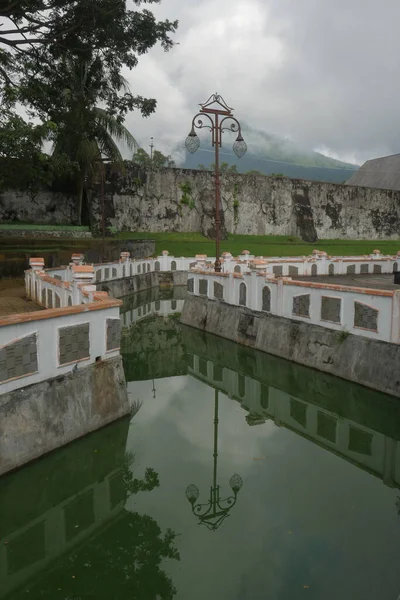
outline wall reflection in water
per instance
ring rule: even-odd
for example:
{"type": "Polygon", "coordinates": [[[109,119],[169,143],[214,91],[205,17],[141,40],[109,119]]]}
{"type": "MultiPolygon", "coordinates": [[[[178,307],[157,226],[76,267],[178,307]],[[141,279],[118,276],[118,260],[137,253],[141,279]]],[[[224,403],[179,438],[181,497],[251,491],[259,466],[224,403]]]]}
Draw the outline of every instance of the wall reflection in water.
{"type": "Polygon", "coordinates": [[[396,400],[324,374],[315,372],[273,357],[253,352],[221,339],[210,340],[200,334],[193,341],[192,334],[185,327],[183,335],[187,350],[188,373],[224,393],[230,398],[240,403],[247,413],[245,419],[249,426],[261,425],[272,418],[276,426],[285,427],[332,452],[355,465],[382,479],[385,485],[400,488],[400,406],[396,400]],[[212,360],[213,354],[218,358],[212,360]],[[252,376],[248,375],[250,369],[252,376]]]}
{"type": "Polygon", "coordinates": [[[172,598],[175,592],[172,581],[159,564],[166,558],[179,559],[175,544],[175,534],[168,529],[164,534],[151,516],[125,510],[128,497],[141,492],[148,492],[159,486],[158,474],[149,467],[137,478],[132,474],[135,467],[134,459],[125,452],[130,420],[125,419],[0,480],[0,598],[45,598],[52,599],[79,598],[112,598],[159,597],[172,598]]]}
{"type": "Polygon", "coordinates": [[[124,357],[128,381],[133,381],[188,374],[206,383],[239,403],[246,411],[245,419],[249,426],[261,425],[271,419],[277,427],[285,427],[332,452],[358,467],[382,479],[384,485],[400,488],[400,403],[395,399],[363,387],[242,346],[215,336],[211,336],[181,325],[178,319],[161,319],[153,318],[131,328],[130,335],[125,338],[124,357]]]}

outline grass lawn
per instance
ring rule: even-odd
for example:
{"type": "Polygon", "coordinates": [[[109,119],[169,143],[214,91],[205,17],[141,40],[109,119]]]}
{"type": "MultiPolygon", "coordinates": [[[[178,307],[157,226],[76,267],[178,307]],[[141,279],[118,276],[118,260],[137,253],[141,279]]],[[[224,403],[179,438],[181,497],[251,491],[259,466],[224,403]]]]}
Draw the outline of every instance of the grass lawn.
{"type": "MultiPolygon", "coordinates": [[[[297,238],[286,236],[268,236],[236,235],[230,234],[228,239],[221,242],[221,252],[230,251],[235,256],[245,249],[258,256],[298,256],[310,254],[314,248],[325,251],[331,255],[358,255],[369,254],[375,249],[379,249],[385,254],[393,254],[400,250],[400,240],[374,240],[370,241],[362,240],[321,240],[312,244],[304,242],[297,238]]],[[[154,239],[156,243],[156,255],[160,254],[163,249],[168,250],[170,254],[178,257],[183,256],[191,256],[202,253],[211,256],[215,256],[215,242],[198,233],[138,233],[125,232],[118,234],[117,239],[154,239]]]]}

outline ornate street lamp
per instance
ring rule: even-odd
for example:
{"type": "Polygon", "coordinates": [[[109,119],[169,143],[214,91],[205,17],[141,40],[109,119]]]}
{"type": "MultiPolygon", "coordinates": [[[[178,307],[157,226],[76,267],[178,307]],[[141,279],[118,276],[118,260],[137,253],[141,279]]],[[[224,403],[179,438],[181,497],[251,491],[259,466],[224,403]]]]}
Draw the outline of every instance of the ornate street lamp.
{"type": "Polygon", "coordinates": [[[220,251],[220,183],[219,160],[219,148],[222,147],[222,135],[224,131],[230,131],[238,134],[233,145],[233,150],[238,158],[243,157],[247,150],[247,146],[242,136],[240,123],[232,114],[233,109],[228,106],[220,95],[214,93],[204,104],[200,104],[201,110],[192,120],[192,127],[185,143],[186,149],[192,154],[196,152],[200,146],[200,140],[195,130],[205,128],[212,132],[212,145],[215,149],[215,190],[216,212],[215,222],[216,226],[216,251],[215,272],[221,272],[220,251]],[[202,117],[207,117],[208,121],[204,122],[202,117]]]}
{"type": "Polygon", "coordinates": [[[238,494],[243,484],[242,478],[238,474],[234,474],[228,481],[234,495],[222,499],[220,496],[220,487],[217,483],[218,433],[218,390],[215,390],[214,427],[214,453],[213,484],[210,488],[210,494],[208,502],[195,504],[199,497],[199,490],[197,486],[192,484],[187,487],[185,493],[187,499],[191,505],[193,514],[198,517],[200,524],[204,524],[209,529],[215,531],[229,515],[230,509],[235,505],[238,494]]]}

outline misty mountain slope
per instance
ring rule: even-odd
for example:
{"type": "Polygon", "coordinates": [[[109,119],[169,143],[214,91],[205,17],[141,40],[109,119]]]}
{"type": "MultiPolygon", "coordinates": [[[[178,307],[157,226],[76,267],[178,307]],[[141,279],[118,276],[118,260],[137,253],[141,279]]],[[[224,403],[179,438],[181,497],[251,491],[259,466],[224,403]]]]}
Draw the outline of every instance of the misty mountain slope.
{"type": "MultiPolygon", "coordinates": [[[[220,161],[236,166],[238,171],[243,173],[252,170],[256,170],[267,175],[279,173],[294,178],[341,183],[350,178],[359,167],[325,156],[321,153],[299,149],[293,142],[265,132],[253,130],[246,126],[243,130],[243,134],[248,145],[248,151],[242,159],[237,159],[232,150],[235,134],[226,133],[223,138],[223,145],[220,151],[220,161]]],[[[185,151],[184,162],[180,165],[184,168],[198,168],[199,163],[208,168],[214,161],[214,151],[208,139],[201,134],[201,145],[198,151],[192,155],[185,151]]]]}

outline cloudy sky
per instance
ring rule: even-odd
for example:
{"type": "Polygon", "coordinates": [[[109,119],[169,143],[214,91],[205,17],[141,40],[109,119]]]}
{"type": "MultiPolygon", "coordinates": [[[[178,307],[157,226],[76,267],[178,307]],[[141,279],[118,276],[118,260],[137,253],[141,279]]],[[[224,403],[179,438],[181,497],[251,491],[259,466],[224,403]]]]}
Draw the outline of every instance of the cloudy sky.
{"type": "Polygon", "coordinates": [[[162,4],[150,6],[158,18],[179,19],[180,25],[175,38],[179,44],[167,54],[157,47],[140,59],[139,66],[127,75],[133,92],[158,99],[157,113],[146,120],[132,113],[126,123],[142,146],[146,148],[152,135],[157,148],[169,153],[176,144],[183,144],[198,104],[217,91],[235,111],[235,115],[253,128],[289,138],[304,149],[321,151],[333,157],[352,162],[362,163],[369,158],[400,152],[399,106],[400,80],[398,69],[400,56],[400,37],[397,32],[400,19],[400,2],[396,0],[278,0],[163,0],[162,4]]]}

